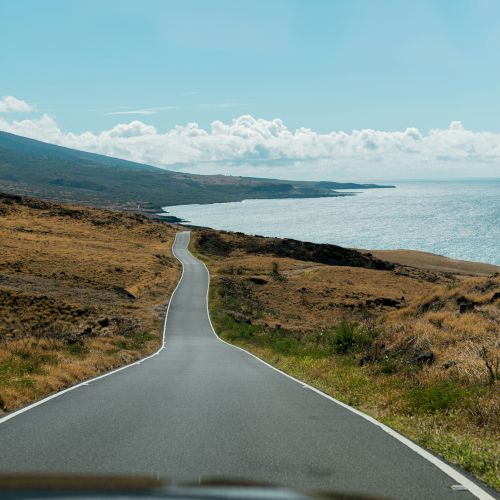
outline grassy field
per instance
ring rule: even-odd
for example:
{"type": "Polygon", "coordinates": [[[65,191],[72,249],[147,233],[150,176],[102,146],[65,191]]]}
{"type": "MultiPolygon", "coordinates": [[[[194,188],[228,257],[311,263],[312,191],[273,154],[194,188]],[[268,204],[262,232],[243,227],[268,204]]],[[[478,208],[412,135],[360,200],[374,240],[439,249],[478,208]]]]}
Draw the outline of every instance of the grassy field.
{"type": "Polygon", "coordinates": [[[144,356],[159,348],[163,320],[168,300],[180,273],[179,262],[170,254],[175,230],[166,224],[151,221],[142,216],[80,207],[65,206],[32,199],[0,195],[0,374],[0,412],[8,412],[51,393],[144,356]]]}
{"type": "Polygon", "coordinates": [[[499,490],[500,416],[499,379],[500,275],[474,276],[473,266],[463,273],[450,274],[448,262],[443,273],[434,259],[432,271],[422,267],[397,266],[389,271],[346,266],[333,266],[241,251],[239,242],[231,250],[231,241],[243,236],[223,235],[226,252],[199,247],[199,234],[193,237],[192,249],[208,263],[213,278],[210,293],[210,309],[215,329],[226,340],[245,348],[286,372],[363,411],[473,474],[499,490]]]}

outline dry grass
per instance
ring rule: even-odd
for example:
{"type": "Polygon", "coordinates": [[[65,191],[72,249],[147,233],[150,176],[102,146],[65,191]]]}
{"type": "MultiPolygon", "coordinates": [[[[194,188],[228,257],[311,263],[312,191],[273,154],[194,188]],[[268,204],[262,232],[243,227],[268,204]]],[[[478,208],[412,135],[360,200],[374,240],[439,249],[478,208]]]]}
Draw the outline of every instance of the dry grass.
{"type": "Polygon", "coordinates": [[[440,272],[446,272],[458,275],[479,276],[483,276],[487,277],[499,271],[498,266],[484,263],[466,261],[454,259],[422,251],[408,250],[373,250],[371,252],[375,257],[402,265],[422,269],[440,272]]]}
{"type": "Polygon", "coordinates": [[[298,335],[306,335],[310,332],[329,328],[345,318],[355,319],[360,321],[369,317],[376,317],[382,312],[395,308],[386,304],[395,303],[398,307],[407,304],[422,292],[429,293],[435,288],[435,283],[398,274],[392,271],[378,271],[370,269],[322,265],[313,262],[307,263],[291,259],[276,258],[271,256],[255,256],[238,253],[227,258],[211,259],[211,268],[215,274],[246,284],[262,304],[263,313],[258,322],[265,324],[279,324],[298,335]],[[278,264],[278,279],[272,276],[273,263],[278,264]]]}
{"type": "Polygon", "coordinates": [[[467,384],[494,384],[499,380],[500,372],[500,275],[495,275],[488,278],[471,278],[460,282],[454,287],[441,286],[434,288],[431,293],[417,297],[408,307],[387,314],[379,321],[384,327],[385,334],[383,338],[385,353],[410,351],[419,352],[425,351],[432,352],[433,358],[432,363],[424,366],[418,376],[421,381],[443,380],[452,378],[467,384]]]}
{"type": "Polygon", "coordinates": [[[149,220],[144,217],[81,207],[71,207],[25,199],[15,199],[0,196],[0,381],[0,410],[10,411],[42,396],[143,356],[157,348],[166,304],[179,274],[179,265],[170,252],[175,230],[166,224],[149,220]]]}

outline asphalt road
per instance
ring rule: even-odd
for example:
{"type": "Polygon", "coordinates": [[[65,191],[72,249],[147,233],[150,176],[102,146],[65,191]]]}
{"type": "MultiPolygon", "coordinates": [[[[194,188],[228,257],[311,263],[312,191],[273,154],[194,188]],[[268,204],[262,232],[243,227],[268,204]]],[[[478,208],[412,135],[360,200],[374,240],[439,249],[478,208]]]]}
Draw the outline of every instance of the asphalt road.
{"type": "Polygon", "coordinates": [[[187,249],[188,233],[180,233],[174,246],[175,253],[184,265],[183,276],[172,298],[166,323],[165,346],[158,354],[142,362],[74,389],[0,423],[0,472],[140,473],[165,476],[181,481],[210,476],[254,479],[307,489],[316,488],[375,493],[394,498],[415,499],[458,499],[475,498],[470,492],[450,489],[458,481],[374,424],[314,391],[274,370],[247,353],[220,341],[211,328],[206,303],[208,271],[187,249]]]}

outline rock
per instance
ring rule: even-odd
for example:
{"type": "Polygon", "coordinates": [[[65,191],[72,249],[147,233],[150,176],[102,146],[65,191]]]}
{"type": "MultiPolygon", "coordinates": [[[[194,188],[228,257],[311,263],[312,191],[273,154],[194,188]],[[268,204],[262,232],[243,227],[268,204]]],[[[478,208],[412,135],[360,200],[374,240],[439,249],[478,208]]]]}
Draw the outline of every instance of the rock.
{"type": "Polygon", "coordinates": [[[222,256],[228,256],[231,252],[232,246],[221,238],[217,233],[209,232],[208,231],[201,234],[197,242],[198,246],[206,253],[213,255],[222,256]]]}
{"type": "Polygon", "coordinates": [[[397,300],[389,298],[382,297],[374,300],[374,304],[384,306],[391,307],[401,307],[401,303],[397,300]]]}
{"type": "Polygon", "coordinates": [[[115,285],[114,290],[117,294],[123,298],[129,299],[130,300],[134,300],[136,299],[135,295],[128,290],[122,287],[116,286],[115,285]]]}
{"type": "Polygon", "coordinates": [[[434,361],[435,357],[432,351],[424,351],[416,356],[415,359],[416,363],[420,364],[421,365],[426,364],[430,364],[434,361]]]}
{"type": "Polygon", "coordinates": [[[264,285],[268,283],[268,281],[262,278],[258,277],[249,277],[248,280],[249,281],[255,284],[260,285],[264,285]]]}
{"type": "Polygon", "coordinates": [[[462,314],[473,311],[475,308],[477,304],[473,301],[463,296],[458,296],[460,297],[457,297],[456,301],[459,306],[459,312],[462,314]]]}
{"type": "Polygon", "coordinates": [[[90,327],[86,327],[80,334],[81,338],[82,337],[88,336],[92,334],[92,328],[90,327]]]}

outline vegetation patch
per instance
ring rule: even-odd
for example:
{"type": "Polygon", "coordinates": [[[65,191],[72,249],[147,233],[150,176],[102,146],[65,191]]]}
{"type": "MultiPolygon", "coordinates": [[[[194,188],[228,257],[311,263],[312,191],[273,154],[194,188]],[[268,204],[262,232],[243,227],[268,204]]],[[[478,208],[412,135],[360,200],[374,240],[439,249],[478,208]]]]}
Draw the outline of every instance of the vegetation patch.
{"type": "Polygon", "coordinates": [[[432,413],[434,414],[439,412],[446,413],[461,407],[463,402],[466,400],[470,393],[467,389],[449,379],[436,382],[429,386],[417,387],[409,390],[407,394],[408,408],[411,414],[420,413],[432,413]]]}

